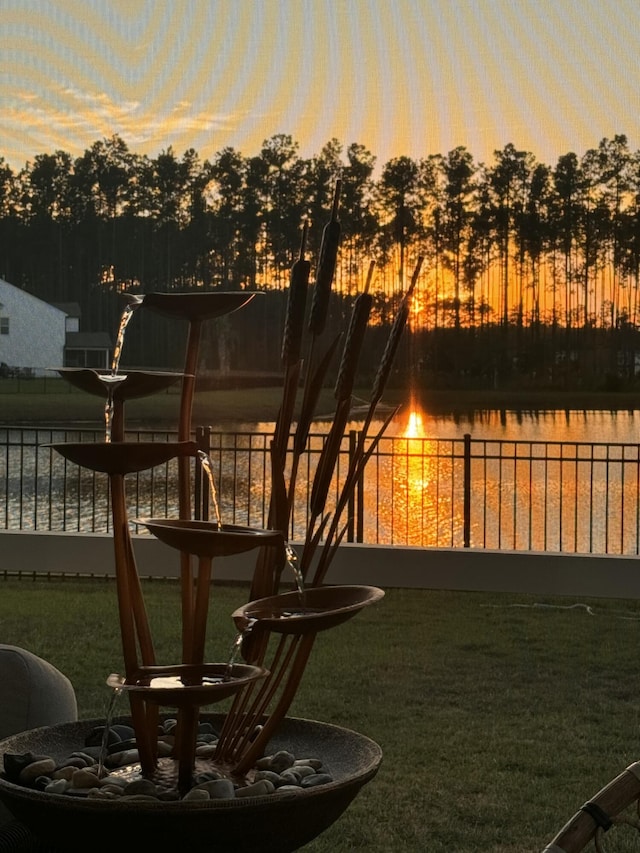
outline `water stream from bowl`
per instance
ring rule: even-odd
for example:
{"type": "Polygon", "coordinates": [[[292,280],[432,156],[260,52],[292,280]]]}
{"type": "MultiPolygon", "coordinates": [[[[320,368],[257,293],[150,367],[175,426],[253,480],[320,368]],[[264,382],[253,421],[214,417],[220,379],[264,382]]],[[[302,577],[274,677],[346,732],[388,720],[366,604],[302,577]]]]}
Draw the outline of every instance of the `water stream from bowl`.
{"type": "Polygon", "coordinates": [[[141,305],[143,300],[143,296],[131,296],[121,315],[117,336],[112,359],[110,374],[99,374],[99,378],[106,387],[107,395],[107,400],[105,404],[105,442],[109,443],[111,439],[114,403],[113,396],[115,388],[128,377],[124,374],[119,374],[119,365],[124,343],[126,328],[136,309],[141,305]]]}
{"type": "Polygon", "coordinates": [[[224,676],[225,681],[231,680],[233,667],[237,660],[241,650],[243,642],[249,635],[257,620],[254,618],[249,618],[248,622],[245,628],[237,634],[231,647],[224,676]]]}
{"type": "Polygon", "coordinates": [[[123,692],[123,687],[114,686],[112,690],[112,694],[107,709],[98,763],[98,778],[101,779],[105,774],[105,762],[108,754],[109,736],[113,722],[116,706],[119,698],[123,692]]]}
{"type": "Polygon", "coordinates": [[[285,547],[286,563],[293,573],[297,589],[300,595],[301,603],[304,603],[304,595],[305,591],[304,582],[304,578],[299,566],[298,556],[294,548],[289,543],[285,543],[285,547]]]}
{"type": "Polygon", "coordinates": [[[209,456],[203,451],[199,450],[197,454],[203,469],[207,476],[209,486],[211,501],[213,507],[219,532],[223,529],[221,515],[216,488],[212,462],[209,456]]]}

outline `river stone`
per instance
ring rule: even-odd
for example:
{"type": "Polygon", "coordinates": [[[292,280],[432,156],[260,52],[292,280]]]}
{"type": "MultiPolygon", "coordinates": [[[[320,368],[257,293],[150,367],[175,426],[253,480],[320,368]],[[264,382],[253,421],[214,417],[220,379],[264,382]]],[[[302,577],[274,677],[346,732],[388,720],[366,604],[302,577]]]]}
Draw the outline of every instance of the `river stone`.
{"type": "Polygon", "coordinates": [[[29,764],[21,770],[18,777],[21,784],[28,786],[32,784],[38,776],[45,775],[49,775],[56,770],[56,762],[51,758],[43,758],[29,764]]]}
{"type": "Polygon", "coordinates": [[[107,752],[110,754],[116,752],[121,752],[137,748],[137,742],[135,738],[130,738],[125,740],[121,739],[111,744],[107,748],[107,752]]]}
{"type": "Polygon", "coordinates": [[[121,740],[127,740],[135,737],[135,731],[132,726],[120,723],[116,723],[111,726],[111,730],[117,734],[118,734],[121,740]]]}
{"type": "Polygon", "coordinates": [[[63,780],[70,781],[76,768],[69,766],[62,766],[55,770],[53,774],[51,774],[51,778],[55,780],[63,780]]]}
{"type": "Polygon", "coordinates": [[[195,785],[199,785],[208,782],[224,778],[222,772],[214,768],[208,770],[199,772],[195,774],[193,780],[195,785]]]}
{"type": "Polygon", "coordinates": [[[100,791],[104,793],[109,793],[115,796],[121,796],[123,792],[123,787],[120,785],[107,782],[101,786],[100,791]]]}
{"type": "Polygon", "coordinates": [[[3,761],[5,773],[9,781],[18,782],[20,773],[25,767],[46,756],[37,756],[30,752],[22,754],[5,753],[3,761]]]}
{"type": "MultiPolygon", "coordinates": [[[[139,776],[130,782],[130,775],[110,774],[94,759],[92,753],[102,751],[95,747],[86,747],[81,751],[73,752],[65,764],[56,766],[53,760],[47,756],[5,754],[4,761],[13,772],[24,773],[25,784],[53,793],[59,793],[74,797],[151,801],[180,801],[181,792],[174,788],[167,789],[139,776]],[[101,779],[97,776],[100,771],[105,775],[101,779]]],[[[263,797],[277,792],[291,796],[301,793],[301,789],[333,783],[332,775],[322,771],[323,761],[315,758],[296,759],[292,753],[284,749],[256,761],[253,783],[238,788],[214,765],[193,775],[193,786],[183,799],[198,800],[263,797]]],[[[119,742],[120,750],[106,757],[106,763],[111,769],[138,763],[139,757],[137,749],[122,750],[123,742],[119,742]]],[[[203,742],[210,736],[205,732],[198,737],[197,750],[199,757],[212,757],[216,748],[203,742]]],[[[173,753],[171,744],[174,740],[173,735],[162,735],[158,740],[158,751],[160,756],[173,753]]],[[[130,734],[132,729],[122,726],[120,735],[130,734]]]]}
{"type": "Polygon", "coordinates": [[[301,788],[308,788],[330,783],[333,782],[333,778],[329,774],[323,773],[318,773],[313,776],[309,776],[303,779],[301,783],[301,788]]]}
{"type": "Polygon", "coordinates": [[[208,791],[202,788],[196,787],[198,788],[193,788],[187,792],[183,798],[183,801],[203,801],[211,799],[208,791]]]}
{"type": "Polygon", "coordinates": [[[301,780],[301,776],[291,768],[289,768],[280,773],[280,779],[286,784],[295,785],[299,785],[301,780]]]}
{"type": "Polygon", "coordinates": [[[92,747],[90,746],[84,748],[84,755],[85,755],[92,759],[92,763],[98,763],[103,751],[101,747],[97,746],[92,747]]]}
{"type": "Polygon", "coordinates": [[[285,750],[282,750],[271,756],[269,766],[265,769],[270,769],[277,773],[281,773],[286,769],[292,767],[295,760],[293,754],[285,750]]]}
{"type": "Polygon", "coordinates": [[[88,766],[86,760],[78,757],[68,757],[60,766],[60,768],[65,768],[69,767],[73,770],[78,769],[83,769],[88,766]]]}
{"type": "Polygon", "coordinates": [[[96,773],[87,768],[83,768],[75,771],[71,780],[71,785],[75,788],[83,789],[84,788],[98,787],[100,785],[101,781],[96,773]]]}
{"type": "Polygon", "coordinates": [[[141,779],[137,779],[130,782],[125,786],[122,792],[126,796],[138,794],[145,794],[155,796],[157,792],[156,790],[156,786],[151,780],[142,778],[141,779]]]}
{"type": "Polygon", "coordinates": [[[300,759],[296,759],[293,766],[297,768],[298,767],[306,766],[311,767],[314,771],[321,770],[323,763],[321,759],[313,758],[302,758],[300,759]]]}
{"type": "Polygon", "coordinates": [[[294,764],[294,766],[285,772],[293,772],[301,779],[316,774],[316,770],[312,767],[308,765],[300,765],[294,764]]]}
{"type": "Polygon", "coordinates": [[[173,753],[173,748],[172,744],[167,743],[163,741],[158,741],[157,748],[157,752],[159,757],[170,757],[173,753]]]}
{"type": "Polygon", "coordinates": [[[87,795],[88,799],[114,800],[120,798],[121,794],[104,788],[93,788],[88,790],[87,795]]]}
{"type": "Polygon", "coordinates": [[[130,783],[129,779],[123,776],[108,774],[103,780],[103,784],[116,785],[122,790],[130,783]]]}
{"type": "Polygon", "coordinates": [[[33,781],[32,786],[35,790],[44,791],[45,789],[52,781],[50,776],[42,775],[39,776],[33,781]]]}
{"type": "Polygon", "coordinates": [[[240,798],[251,797],[258,797],[267,795],[273,793],[275,789],[274,785],[266,779],[262,779],[247,786],[236,789],[236,797],[240,798]]]}
{"type": "Polygon", "coordinates": [[[137,763],[139,760],[139,754],[137,749],[133,749],[108,755],[105,761],[105,764],[110,767],[118,767],[125,766],[129,764],[137,763]]]}
{"type": "Polygon", "coordinates": [[[211,799],[233,799],[235,796],[235,789],[233,784],[230,779],[221,778],[200,783],[194,790],[205,790],[211,799]]]}
{"type": "Polygon", "coordinates": [[[69,786],[68,780],[61,778],[60,779],[50,780],[48,785],[43,789],[47,793],[52,793],[61,794],[65,792],[69,786]]]}
{"type": "Polygon", "coordinates": [[[281,776],[273,771],[269,770],[260,770],[255,773],[254,781],[259,781],[262,779],[266,779],[272,783],[276,787],[280,787],[282,784],[282,780],[281,776]]]}
{"type": "Polygon", "coordinates": [[[70,758],[77,758],[85,761],[85,766],[90,766],[96,763],[93,756],[83,751],[76,751],[71,754],[70,758]]]}
{"type": "Polygon", "coordinates": [[[76,788],[70,785],[65,792],[65,796],[69,796],[74,797],[78,799],[83,799],[87,797],[91,792],[98,793],[100,792],[100,789],[96,787],[92,788],[76,788]]]}

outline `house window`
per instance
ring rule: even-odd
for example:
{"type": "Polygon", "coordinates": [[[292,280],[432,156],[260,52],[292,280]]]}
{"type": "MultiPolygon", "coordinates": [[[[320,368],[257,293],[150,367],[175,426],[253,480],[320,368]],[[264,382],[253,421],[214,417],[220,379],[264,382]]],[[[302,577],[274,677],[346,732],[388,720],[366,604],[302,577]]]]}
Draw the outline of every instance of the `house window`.
{"type": "Polygon", "coordinates": [[[5,335],[9,334],[9,317],[0,317],[0,334],[5,335]]]}

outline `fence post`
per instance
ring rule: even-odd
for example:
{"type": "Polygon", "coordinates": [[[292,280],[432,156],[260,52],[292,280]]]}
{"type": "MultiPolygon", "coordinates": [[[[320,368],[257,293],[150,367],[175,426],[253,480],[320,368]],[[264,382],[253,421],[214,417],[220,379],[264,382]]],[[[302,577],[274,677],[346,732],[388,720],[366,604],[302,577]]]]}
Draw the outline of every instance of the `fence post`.
{"type": "Polygon", "coordinates": [[[463,437],[464,441],[463,480],[464,497],[463,498],[463,545],[466,549],[470,547],[471,513],[471,434],[465,433],[463,437]]]}
{"type": "MultiPolygon", "coordinates": [[[[364,518],[365,496],[364,475],[365,477],[366,465],[362,469],[357,481],[357,529],[356,534],[358,543],[364,543],[364,518]]],[[[358,435],[361,436],[361,430],[358,435]]]]}
{"type": "MultiPolygon", "coordinates": [[[[347,541],[353,543],[355,540],[355,526],[356,504],[354,496],[355,492],[352,492],[348,501],[347,511],[348,515],[347,524],[347,541]]],[[[357,443],[357,434],[355,430],[350,430],[348,436],[348,471],[351,466],[357,443]]]]}

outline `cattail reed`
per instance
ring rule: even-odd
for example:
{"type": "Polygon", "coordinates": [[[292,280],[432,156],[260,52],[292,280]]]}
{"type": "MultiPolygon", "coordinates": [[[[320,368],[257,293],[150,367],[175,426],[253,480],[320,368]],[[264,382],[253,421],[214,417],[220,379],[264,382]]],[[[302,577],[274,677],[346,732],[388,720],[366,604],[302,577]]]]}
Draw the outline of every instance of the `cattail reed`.
{"type": "Polygon", "coordinates": [[[314,290],[309,320],[309,332],[316,336],[321,334],[324,330],[328,313],[330,294],[336,266],[341,230],[341,225],[337,218],[341,181],[336,181],[331,217],[328,223],[324,227],[315,278],[314,290]]]}
{"type": "Polygon", "coordinates": [[[423,259],[419,256],[410,285],[403,299],[393,324],[374,382],[371,395],[371,401],[376,402],[380,400],[386,384],[403,331],[409,315],[411,298],[417,282],[423,259]]]}
{"type": "Polygon", "coordinates": [[[299,257],[294,264],[291,271],[286,315],[282,345],[282,362],[285,367],[289,367],[297,363],[300,357],[309,277],[311,265],[309,261],[304,258],[308,229],[308,222],[304,222],[299,257]]]}
{"type": "Polygon", "coordinates": [[[364,291],[355,300],[346,337],[334,392],[335,398],[339,401],[349,398],[352,391],[361,348],[367,326],[373,299],[369,291],[375,265],[375,261],[371,261],[364,291]]]}

